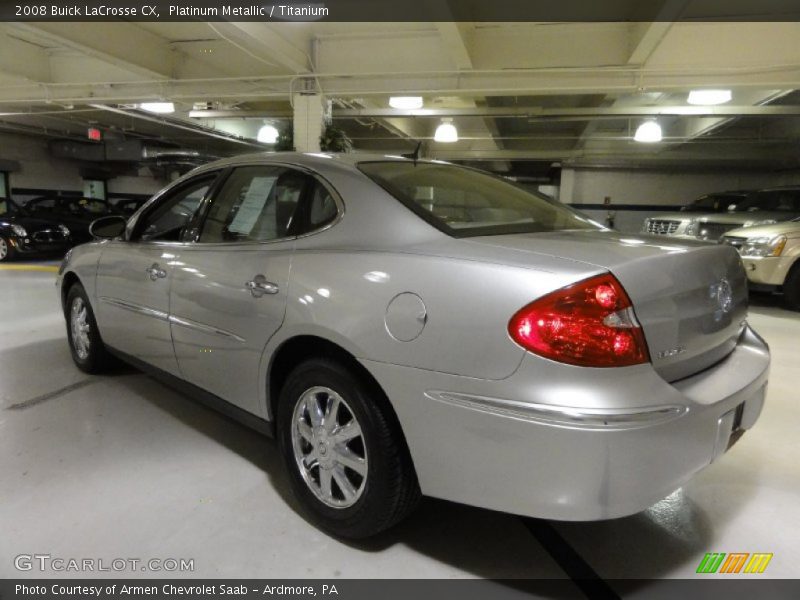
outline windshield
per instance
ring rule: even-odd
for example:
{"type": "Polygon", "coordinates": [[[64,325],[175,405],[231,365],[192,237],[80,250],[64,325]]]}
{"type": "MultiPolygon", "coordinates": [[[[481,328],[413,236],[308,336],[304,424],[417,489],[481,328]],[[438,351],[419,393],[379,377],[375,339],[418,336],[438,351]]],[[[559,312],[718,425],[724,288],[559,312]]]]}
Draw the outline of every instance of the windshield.
{"type": "Polygon", "coordinates": [[[699,198],[682,208],[683,212],[725,212],[731,204],[736,204],[744,200],[745,194],[709,194],[699,198]]]}
{"type": "Polygon", "coordinates": [[[784,190],[767,190],[756,192],[751,195],[736,206],[736,212],[749,211],[764,211],[793,212],[800,213],[800,189],[786,189],[784,190]]]}
{"type": "Polygon", "coordinates": [[[554,204],[535,194],[521,189],[503,180],[476,170],[446,164],[388,161],[384,162],[361,162],[359,169],[419,216],[445,233],[457,237],[583,229],[602,229],[601,226],[563,206],[554,204]]]}

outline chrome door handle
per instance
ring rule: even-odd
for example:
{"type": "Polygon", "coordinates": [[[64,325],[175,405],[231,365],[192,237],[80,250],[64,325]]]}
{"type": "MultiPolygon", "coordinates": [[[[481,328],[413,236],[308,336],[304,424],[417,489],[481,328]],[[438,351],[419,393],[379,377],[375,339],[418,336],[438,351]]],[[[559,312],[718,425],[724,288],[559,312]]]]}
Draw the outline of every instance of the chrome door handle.
{"type": "Polygon", "coordinates": [[[160,278],[164,278],[168,275],[165,270],[161,269],[158,263],[154,263],[149,267],[144,270],[149,276],[149,277],[153,282],[160,278]]]}
{"type": "Polygon", "coordinates": [[[263,275],[260,274],[255,276],[252,280],[245,282],[245,288],[251,292],[252,296],[257,298],[261,297],[265,294],[273,295],[278,293],[279,289],[278,285],[268,281],[266,279],[263,275]]]}

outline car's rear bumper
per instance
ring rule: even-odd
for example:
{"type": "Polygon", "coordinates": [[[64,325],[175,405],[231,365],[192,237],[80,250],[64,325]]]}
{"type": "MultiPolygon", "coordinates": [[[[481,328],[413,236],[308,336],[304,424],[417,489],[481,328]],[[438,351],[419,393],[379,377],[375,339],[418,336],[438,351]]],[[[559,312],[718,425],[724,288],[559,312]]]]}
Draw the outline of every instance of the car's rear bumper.
{"type": "Polygon", "coordinates": [[[742,430],[752,427],[760,413],[765,394],[770,359],[767,345],[748,327],[734,352],[715,366],[679,382],[667,383],[648,365],[615,369],[590,369],[565,366],[528,355],[514,375],[502,381],[479,380],[362,360],[386,391],[398,413],[424,494],[506,512],[563,520],[592,520],[619,517],[641,511],[678,488],[690,477],[726,451],[735,423],[742,430]]]}

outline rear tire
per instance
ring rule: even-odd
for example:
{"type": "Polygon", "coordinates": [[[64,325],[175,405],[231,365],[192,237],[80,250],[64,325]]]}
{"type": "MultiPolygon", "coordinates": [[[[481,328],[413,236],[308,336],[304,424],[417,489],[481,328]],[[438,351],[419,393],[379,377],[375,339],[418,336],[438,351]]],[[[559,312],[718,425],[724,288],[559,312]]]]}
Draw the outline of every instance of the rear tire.
{"type": "Polygon", "coordinates": [[[77,367],[86,373],[95,374],[106,371],[113,363],[113,358],[106,349],[101,339],[95,318],[87,295],[81,283],[75,283],[68,289],[65,307],[65,315],[67,322],[67,336],[72,357],[77,367]]]}
{"type": "Polygon", "coordinates": [[[787,307],[792,310],[800,311],[800,258],[791,269],[783,285],[784,301],[787,307]]]}
{"type": "Polygon", "coordinates": [[[0,262],[6,262],[12,260],[15,256],[16,252],[9,239],[3,236],[0,236],[0,262]]]}
{"type": "Polygon", "coordinates": [[[366,538],[387,529],[402,520],[416,505],[420,497],[419,487],[408,450],[388,401],[374,383],[365,381],[351,369],[334,360],[320,358],[304,361],[290,373],[280,393],[277,414],[277,437],[294,493],[310,519],[320,528],[336,536],[353,539],[366,538]]]}

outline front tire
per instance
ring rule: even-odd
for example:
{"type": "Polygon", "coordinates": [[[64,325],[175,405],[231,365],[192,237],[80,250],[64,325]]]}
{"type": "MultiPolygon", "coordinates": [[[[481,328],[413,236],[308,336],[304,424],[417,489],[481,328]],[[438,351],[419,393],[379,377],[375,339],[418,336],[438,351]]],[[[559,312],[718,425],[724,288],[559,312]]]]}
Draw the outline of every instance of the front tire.
{"type": "Polygon", "coordinates": [[[280,393],[277,418],[277,436],[295,495],[313,522],[322,529],[342,538],[358,539],[374,535],[400,522],[415,506],[421,494],[407,448],[387,399],[376,385],[361,378],[351,369],[331,359],[312,359],[298,365],[288,377],[280,393]]]}
{"type": "Polygon", "coordinates": [[[798,260],[791,269],[783,285],[784,300],[787,307],[792,310],[800,311],[800,260],[798,260]]]}
{"type": "Polygon", "coordinates": [[[77,367],[86,373],[95,374],[100,373],[108,369],[112,362],[112,358],[103,344],[88,297],[81,283],[75,283],[69,288],[66,299],[65,314],[67,321],[67,336],[72,357],[77,367]]]}
{"type": "Polygon", "coordinates": [[[12,260],[15,256],[15,250],[8,238],[0,235],[0,262],[6,262],[12,260]]]}

